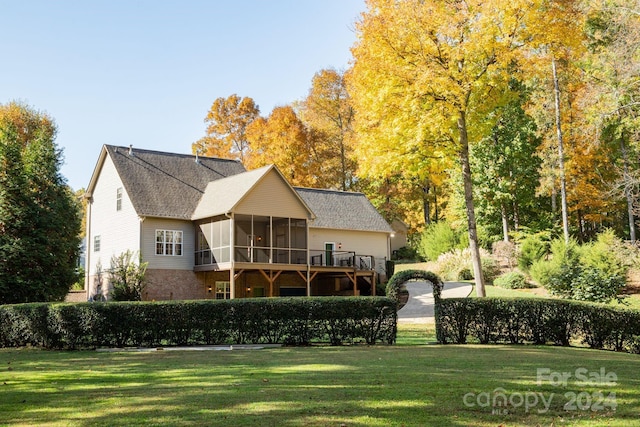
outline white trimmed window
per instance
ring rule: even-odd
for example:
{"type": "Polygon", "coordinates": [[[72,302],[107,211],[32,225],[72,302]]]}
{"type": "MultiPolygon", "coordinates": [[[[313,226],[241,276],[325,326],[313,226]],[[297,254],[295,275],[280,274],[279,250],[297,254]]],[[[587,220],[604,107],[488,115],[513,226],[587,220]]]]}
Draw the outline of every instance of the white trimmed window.
{"type": "Polygon", "coordinates": [[[122,207],[122,199],[123,191],[122,187],[118,187],[116,191],[116,209],[117,211],[121,211],[122,207]]]}
{"type": "Polygon", "coordinates": [[[216,281],[215,284],[215,299],[230,299],[230,282],[228,281],[216,281]]]}
{"type": "Polygon", "coordinates": [[[94,235],[94,243],[93,248],[94,252],[99,252],[100,250],[101,239],[100,235],[96,235],[95,237],[94,235]]]}
{"type": "Polygon", "coordinates": [[[182,250],[183,242],[183,232],[178,230],[156,230],[156,255],[175,256],[182,256],[183,252],[182,250]]]}

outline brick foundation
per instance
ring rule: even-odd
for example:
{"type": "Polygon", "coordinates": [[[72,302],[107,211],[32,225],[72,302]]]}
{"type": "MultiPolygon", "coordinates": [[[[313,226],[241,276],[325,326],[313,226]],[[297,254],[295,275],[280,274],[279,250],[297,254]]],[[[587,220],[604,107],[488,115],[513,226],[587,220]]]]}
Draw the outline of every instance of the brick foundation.
{"type": "Polygon", "coordinates": [[[186,300],[207,298],[204,283],[198,279],[197,275],[193,271],[187,270],[172,270],[148,269],[146,272],[146,287],[143,296],[143,300],[186,300]]]}

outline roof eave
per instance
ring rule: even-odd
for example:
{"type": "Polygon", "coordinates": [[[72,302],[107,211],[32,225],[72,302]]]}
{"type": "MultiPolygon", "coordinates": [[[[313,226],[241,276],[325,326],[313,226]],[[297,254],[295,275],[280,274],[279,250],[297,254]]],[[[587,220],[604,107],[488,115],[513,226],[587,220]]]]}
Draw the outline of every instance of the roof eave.
{"type": "Polygon", "coordinates": [[[91,177],[85,193],[84,197],[88,199],[92,197],[93,192],[97,183],[97,180],[99,176],[105,161],[108,154],[106,145],[103,145],[101,152],[91,177]]]}

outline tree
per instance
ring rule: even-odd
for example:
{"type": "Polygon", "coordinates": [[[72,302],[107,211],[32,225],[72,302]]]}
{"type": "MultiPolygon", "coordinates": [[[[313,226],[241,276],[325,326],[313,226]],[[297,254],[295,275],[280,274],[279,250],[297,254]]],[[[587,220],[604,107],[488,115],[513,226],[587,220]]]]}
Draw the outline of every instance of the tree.
{"type": "Polygon", "coordinates": [[[245,165],[251,150],[245,134],[247,126],[259,117],[259,108],[250,97],[241,98],[235,94],[226,98],[217,98],[214,102],[205,119],[207,125],[206,136],[192,144],[192,153],[215,157],[238,159],[245,165]]]}
{"type": "Polygon", "coordinates": [[[52,119],[47,115],[22,104],[13,102],[6,105],[0,105],[0,303],[12,303],[38,301],[56,301],[64,299],[70,287],[77,279],[76,269],[79,249],[80,219],[78,202],[59,171],[62,159],[62,153],[55,143],[56,127],[52,119]]]}
{"type": "Polygon", "coordinates": [[[320,162],[316,161],[315,151],[309,133],[304,125],[300,120],[291,106],[275,107],[268,118],[258,118],[246,129],[246,136],[251,145],[253,153],[249,167],[255,168],[274,163],[282,172],[290,184],[298,186],[314,186],[317,181],[318,170],[320,162]]]}
{"type": "Polygon", "coordinates": [[[637,188],[638,182],[636,175],[638,152],[640,139],[640,88],[637,83],[640,70],[640,2],[636,0],[615,0],[594,3],[587,20],[588,51],[584,63],[587,78],[589,98],[592,106],[590,118],[591,124],[601,131],[599,142],[609,146],[619,176],[615,181],[613,197],[623,197],[627,205],[626,213],[630,240],[636,242],[635,209],[639,203],[637,188]]]}
{"type": "Polygon", "coordinates": [[[518,231],[520,224],[525,224],[540,218],[539,206],[543,202],[535,195],[540,177],[539,170],[542,161],[538,155],[540,140],[536,134],[536,128],[534,120],[524,112],[523,105],[526,101],[526,94],[522,86],[515,82],[521,95],[506,105],[495,110],[496,122],[490,134],[474,145],[471,152],[472,170],[477,172],[474,176],[474,185],[478,202],[479,222],[489,228],[492,235],[497,235],[500,228],[502,229],[502,239],[509,242],[509,231],[518,231]]]}
{"type": "Polygon", "coordinates": [[[322,160],[318,185],[323,187],[340,189],[344,191],[352,189],[356,181],[356,165],[352,145],[352,124],[354,113],[347,90],[344,74],[333,69],[324,69],[315,74],[312,81],[312,86],[307,97],[300,105],[300,116],[302,120],[311,131],[316,133],[318,155],[322,160]]]}
{"type": "Polygon", "coordinates": [[[508,2],[496,1],[368,0],[368,10],[357,25],[358,41],[352,50],[355,62],[350,74],[350,91],[356,110],[357,127],[361,134],[359,142],[367,151],[370,147],[386,145],[394,151],[449,152],[455,154],[459,162],[463,185],[469,239],[478,296],[485,296],[479,250],[468,145],[486,135],[491,128],[488,113],[508,100],[508,81],[517,52],[531,36],[525,21],[536,4],[518,0],[508,2]]]}
{"type": "Polygon", "coordinates": [[[141,301],[145,286],[145,276],[148,263],[142,261],[139,255],[137,261],[134,258],[135,254],[129,250],[117,256],[112,256],[109,277],[110,282],[113,287],[112,294],[112,298],[116,301],[141,301]]]}

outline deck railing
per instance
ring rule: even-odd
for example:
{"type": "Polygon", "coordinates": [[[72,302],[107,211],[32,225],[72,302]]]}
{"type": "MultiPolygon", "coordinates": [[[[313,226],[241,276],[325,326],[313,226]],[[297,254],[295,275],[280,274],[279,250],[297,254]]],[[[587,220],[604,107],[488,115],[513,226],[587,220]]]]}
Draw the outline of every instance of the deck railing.
{"type": "MultiPolygon", "coordinates": [[[[252,263],[289,264],[303,265],[307,263],[306,250],[302,249],[253,247],[236,246],[234,256],[235,262],[252,263]]],[[[308,263],[312,266],[339,267],[347,267],[359,270],[375,270],[375,258],[370,255],[359,255],[352,251],[310,250],[308,263]]],[[[195,265],[213,265],[230,261],[229,249],[213,251],[209,250],[195,251],[195,265]]]]}

